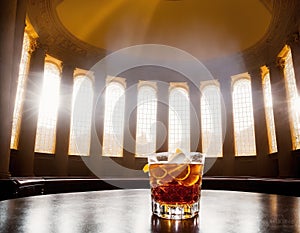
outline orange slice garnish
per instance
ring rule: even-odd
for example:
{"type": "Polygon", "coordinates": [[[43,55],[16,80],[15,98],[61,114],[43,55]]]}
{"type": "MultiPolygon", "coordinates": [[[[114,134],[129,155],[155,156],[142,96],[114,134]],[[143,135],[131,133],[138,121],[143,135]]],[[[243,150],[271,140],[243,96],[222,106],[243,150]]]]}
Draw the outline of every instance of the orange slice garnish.
{"type": "Polygon", "coordinates": [[[186,186],[191,186],[197,183],[199,179],[200,176],[198,175],[194,175],[192,174],[188,176],[185,180],[181,180],[181,184],[185,185],[186,186]]]}
{"type": "Polygon", "coordinates": [[[146,166],[143,167],[143,172],[145,173],[149,172],[149,164],[148,163],[144,165],[146,166]]]}

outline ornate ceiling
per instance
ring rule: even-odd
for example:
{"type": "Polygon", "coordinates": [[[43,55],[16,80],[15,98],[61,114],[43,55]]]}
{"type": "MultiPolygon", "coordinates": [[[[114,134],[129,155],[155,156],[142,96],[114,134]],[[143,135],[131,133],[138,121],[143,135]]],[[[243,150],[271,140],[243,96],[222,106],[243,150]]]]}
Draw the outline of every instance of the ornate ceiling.
{"type": "Polygon", "coordinates": [[[29,0],[28,11],[28,17],[40,38],[40,43],[51,53],[69,60],[76,60],[78,56],[87,59],[94,59],[116,50],[137,44],[160,44],[172,46],[186,51],[201,60],[209,60],[229,56],[233,54],[254,52],[258,49],[269,44],[272,47],[276,40],[283,39],[279,36],[294,27],[291,22],[298,22],[294,15],[298,6],[297,0],[269,0],[225,0],[214,1],[196,0],[91,0],[86,1],[78,0],[29,0]],[[278,36],[278,30],[282,31],[278,36]]]}

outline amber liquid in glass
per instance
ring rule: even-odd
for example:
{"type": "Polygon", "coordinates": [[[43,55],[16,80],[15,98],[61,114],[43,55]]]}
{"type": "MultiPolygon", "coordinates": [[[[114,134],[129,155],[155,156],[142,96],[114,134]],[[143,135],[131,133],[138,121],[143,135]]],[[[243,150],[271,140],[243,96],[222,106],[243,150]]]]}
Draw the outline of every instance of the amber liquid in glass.
{"type": "Polygon", "coordinates": [[[161,204],[177,205],[184,204],[192,204],[199,201],[202,181],[202,176],[203,164],[173,164],[159,163],[157,164],[150,164],[149,170],[150,174],[151,195],[154,201],[161,204]]]}

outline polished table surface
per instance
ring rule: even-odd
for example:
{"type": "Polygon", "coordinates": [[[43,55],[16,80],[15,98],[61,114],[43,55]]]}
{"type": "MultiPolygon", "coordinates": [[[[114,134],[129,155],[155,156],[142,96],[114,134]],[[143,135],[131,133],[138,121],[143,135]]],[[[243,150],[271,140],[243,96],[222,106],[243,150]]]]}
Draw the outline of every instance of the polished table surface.
{"type": "Polygon", "coordinates": [[[192,219],[179,221],[159,219],[151,214],[150,190],[140,189],[133,190],[116,190],[58,194],[38,196],[0,201],[0,232],[22,232],[35,233],[52,232],[73,233],[82,232],[125,233],[170,232],[186,232],[193,233],[197,232],[210,233],[241,233],[264,232],[287,233],[300,232],[300,197],[294,197],[254,193],[227,191],[202,190],[201,203],[201,210],[198,216],[192,219]]]}

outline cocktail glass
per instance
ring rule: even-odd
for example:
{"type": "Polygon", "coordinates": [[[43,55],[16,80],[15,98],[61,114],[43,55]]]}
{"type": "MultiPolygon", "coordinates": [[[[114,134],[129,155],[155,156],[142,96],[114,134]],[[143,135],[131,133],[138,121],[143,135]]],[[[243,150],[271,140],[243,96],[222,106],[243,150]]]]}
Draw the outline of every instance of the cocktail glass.
{"type": "Polygon", "coordinates": [[[196,152],[191,152],[185,153],[181,152],[177,153],[165,152],[152,154],[148,157],[149,175],[150,179],[152,206],[152,210],[153,214],[159,217],[167,219],[185,219],[192,218],[198,214],[200,207],[200,199],[203,169],[205,157],[202,153],[196,152]]]}

